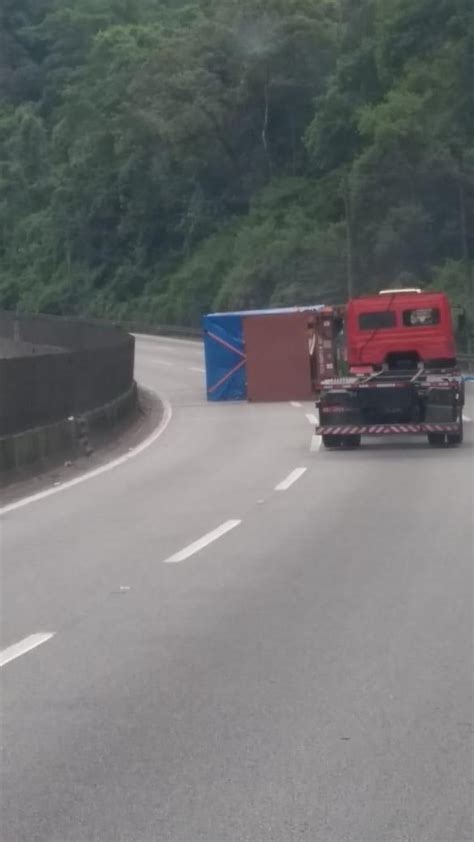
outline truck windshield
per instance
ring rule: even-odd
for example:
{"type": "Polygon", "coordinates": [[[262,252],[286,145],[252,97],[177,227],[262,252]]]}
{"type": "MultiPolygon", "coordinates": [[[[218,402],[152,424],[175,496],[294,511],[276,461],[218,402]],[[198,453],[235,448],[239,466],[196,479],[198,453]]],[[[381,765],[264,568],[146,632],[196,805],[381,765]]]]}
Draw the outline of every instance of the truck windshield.
{"type": "Polygon", "coordinates": [[[376,330],[382,328],[391,328],[396,327],[397,324],[395,311],[389,310],[383,310],[381,311],[377,311],[361,313],[359,316],[359,328],[362,330],[376,330]]]}

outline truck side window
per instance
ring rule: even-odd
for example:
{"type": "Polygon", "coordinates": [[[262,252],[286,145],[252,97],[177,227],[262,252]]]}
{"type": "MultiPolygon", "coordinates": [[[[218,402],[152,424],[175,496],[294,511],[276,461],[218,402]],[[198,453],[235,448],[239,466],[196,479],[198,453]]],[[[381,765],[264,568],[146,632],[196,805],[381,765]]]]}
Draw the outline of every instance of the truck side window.
{"type": "Polygon", "coordinates": [[[405,310],[403,313],[403,325],[407,327],[411,327],[430,326],[439,324],[440,320],[440,311],[436,308],[416,308],[418,309],[405,310]]]}
{"type": "Polygon", "coordinates": [[[396,327],[397,322],[395,310],[383,310],[381,311],[377,311],[361,313],[359,316],[359,329],[364,330],[376,330],[382,328],[391,328],[396,327]]]}

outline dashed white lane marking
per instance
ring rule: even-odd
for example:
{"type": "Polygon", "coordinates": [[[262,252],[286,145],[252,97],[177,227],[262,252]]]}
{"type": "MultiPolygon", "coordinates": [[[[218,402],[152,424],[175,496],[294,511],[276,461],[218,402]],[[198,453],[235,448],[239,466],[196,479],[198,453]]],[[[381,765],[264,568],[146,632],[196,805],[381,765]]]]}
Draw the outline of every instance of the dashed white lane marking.
{"type": "MultiPolygon", "coordinates": [[[[161,435],[165,432],[172,418],[173,412],[170,404],[167,400],[162,400],[164,408],[164,414],[160,423],[153,433],[136,447],[119,457],[111,461],[104,465],[83,474],[56,487],[52,487],[43,491],[24,498],[0,508],[0,516],[14,511],[30,504],[36,502],[85,482],[101,475],[124,464],[144,451],[156,442],[161,435]]],[[[149,391],[155,391],[150,388],[149,391]]]]}
{"type": "Polygon", "coordinates": [[[177,563],[184,561],[220,538],[241,524],[242,520],[229,520],[180,551],[166,559],[164,563],[170,564],[177,563]]]}
{"type": "Polygon", "coordinates": [[[173,363],[169,361],[161,360],[157,360],[153,359],[155,360],[150,361],[151,365],[156,366],[169,367],[173,366],[173,363]]]}
{"type": "Polygon", "coordinates": [[[290,404],[293,408],[301,408],[302,406],[301,402],[291,401],[290,404]]]}
{"type": "Polygon", "coordinates": [[[464,412],[463,416],[463,420],[468,423],[470,423],[472,419],[466,414],[464,412]]]}
{"type": "Polygon", "coordinates": [[[199,373],[205,373],[205,369],[202,367],[194,366],[190,366],[189,369],[191,371],[199,373]]]}
{"type": "Polygon", "coordinates": [[[54,635],[54,633],[37,633],[27,637],[15,644],[0,651],[0,667],[2,667],[19,657],[27,653],[51,639],[54,635]]]}
{"type": "Polygon", "coordinates": [[[313,414],[306,414],[306,417],[309,423],[315,426],[318,426],[318,418],[313,414]]]}
{"type": "Polygon", "coordinates": [[[293,471],[280,483],[275,487],[275,491],[285,491],[289,489],[296,481],[302,477],[307,470],[306,466],[301,468],[298,468],[293,471]]]}
{"type": "Polygon", "coordinates": [[[322,437],[318,435],[314,434],[312,437],[310,447],[310,452],[317,452],[321,450],[322,444],[322,437]]]}

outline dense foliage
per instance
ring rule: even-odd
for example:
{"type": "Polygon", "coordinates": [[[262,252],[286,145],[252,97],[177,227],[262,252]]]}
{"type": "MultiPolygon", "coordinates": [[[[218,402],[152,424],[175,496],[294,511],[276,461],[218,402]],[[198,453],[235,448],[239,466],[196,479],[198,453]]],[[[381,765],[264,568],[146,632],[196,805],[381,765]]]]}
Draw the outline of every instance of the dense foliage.
{"type": "Polygon", "coordinates": [[[415,282],[447,289],[457,304],[471,304],[474,245],[474,8],[472,0],[188,0],[0,0],[0,306],[63,313],[75,312],[147,318],[178,323],[194,322],[202,310],[344,300],[347,293],[415,282]]]}

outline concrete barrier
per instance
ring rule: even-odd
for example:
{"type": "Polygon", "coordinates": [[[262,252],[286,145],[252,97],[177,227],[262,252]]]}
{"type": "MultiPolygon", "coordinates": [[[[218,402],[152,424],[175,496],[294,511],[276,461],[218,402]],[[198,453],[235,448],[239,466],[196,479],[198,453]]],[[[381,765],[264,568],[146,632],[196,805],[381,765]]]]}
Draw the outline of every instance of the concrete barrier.
{"type": "Polygon", "coordinates": [[[137,408],[137,388],[135,382],[127,393],[103,406],[77,417],[72,416],[57,423],[36,428],[0,438],[0,472],[9,472],[37,463],[47,463],[62,456],[72,458],[91,452],[91,437],[100,432],[111,430],[137,408]]]}
{"type": "Polygon", "coordinates": [[[116,326],[87,321],[40,316],[18,316],[13,313],[0,312],[0,338],[34,346],[35,352],[0,358],[0,436],[13,434],[40,426],[50,425],[71,415],[81,414],[113,400],[129,390],[133,381],[134,359],[134,338],[116,326]]]}
{"type": "Polygon", "coordinates": [[[0,471],[9,471],[38,462],[45,462],[56,456],[87,451],[88,433],[111,428],[137,405],[137,391],[134,379],[134,338],[118,327],[94,322],[42,316],[24,316],[0,311],[0,471]]]}

